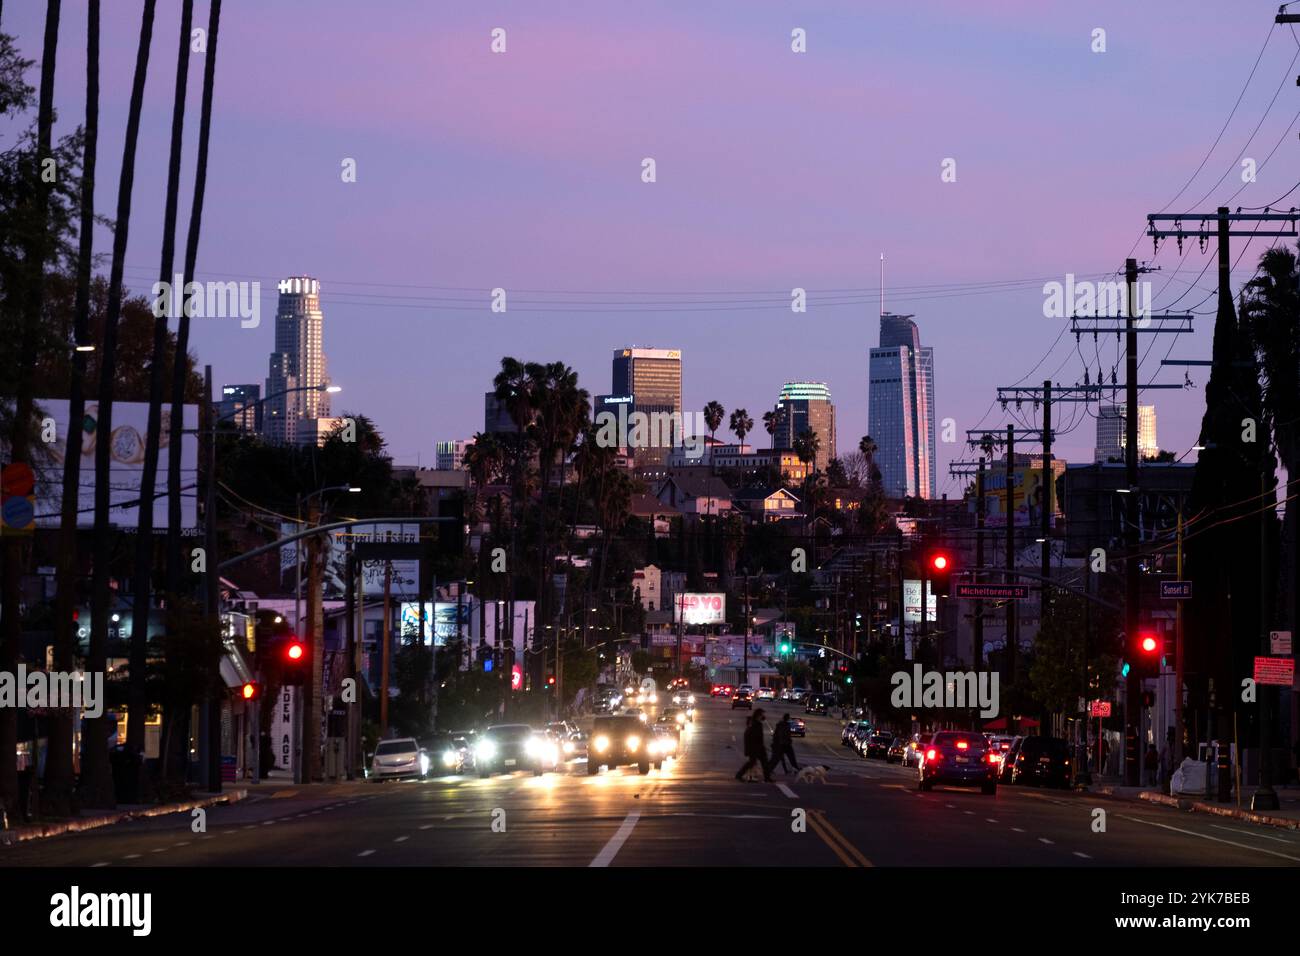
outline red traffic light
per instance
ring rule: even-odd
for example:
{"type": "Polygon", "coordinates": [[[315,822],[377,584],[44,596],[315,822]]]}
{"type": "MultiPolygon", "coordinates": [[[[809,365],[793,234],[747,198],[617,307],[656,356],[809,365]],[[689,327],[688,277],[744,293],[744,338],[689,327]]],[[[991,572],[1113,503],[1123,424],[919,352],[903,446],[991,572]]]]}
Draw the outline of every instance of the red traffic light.
{"type": "Polygon", "coordinates": [[[259,695],[259,688],[257,684],[253,682],[245,682],[242,686],[241,695],[244,700],[255,700],[259,695]]]}
{"type": "Polygon", "coordinates": [[[297,662],[303,659],[305,655],[305,647],[299,640],[293,640],[286,647],[285,654],[287,659],[292,662],[297,662]]]}
{"type": "Polygon", "coordinates": [[[943,553],[932,555],[931,562],[931,566],[937,571],[944,571],[948,568],[949,561],[948,557],[943,553]]]}
{"type": "Polygon", "coordinates": [[[556,678],[553,676],[547,676],[547,686],[554,686],[556,682],[556,678]]]}
{"type": "Polygon", "coordinates": [[[1141,650],[1147,654],[1154,654],[1157,650],[1159,646],[1158,642],[1154,636],[1149,634],[1141,635],[1139,645],[1141,650]]]}

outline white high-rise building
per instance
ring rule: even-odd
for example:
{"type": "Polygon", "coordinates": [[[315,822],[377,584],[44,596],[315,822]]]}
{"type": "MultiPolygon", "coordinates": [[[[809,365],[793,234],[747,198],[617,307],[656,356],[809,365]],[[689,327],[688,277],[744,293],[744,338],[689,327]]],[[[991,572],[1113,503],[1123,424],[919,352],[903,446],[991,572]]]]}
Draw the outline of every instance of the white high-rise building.
{"type": "Polygon", "coordinates": [[[275,324],[274,350],[270,355],[265,408],[262,423],[264,436],[272,442],[294,444],[315,444],[322,440],[332,423],[316,421],[330,419],[330,398],[325,389],[329,383],[323,347],[323,314],[320,307],[319,282],[312,277],[298,276],[281,280],[275,324]]]}
{"type": "Polygon", "coordinates": [[[918,327],[910,315],[882,313],[880,317],[880,345],[869,352],[869,431],[878,448],[875,460],[880,472],[885,493],[893,497],[934,497],[937,487],[937,467],[935,441],[934,371],[933,348],[921,346],[918,327]]]}
{"type": "Polygon", "coordinates": [[[435,447],[436,455],[436,469],[441,470],[459,470],[463,468],[465,451],[474,442],[464,439],[444,441],[437,442],[435,447]]]}

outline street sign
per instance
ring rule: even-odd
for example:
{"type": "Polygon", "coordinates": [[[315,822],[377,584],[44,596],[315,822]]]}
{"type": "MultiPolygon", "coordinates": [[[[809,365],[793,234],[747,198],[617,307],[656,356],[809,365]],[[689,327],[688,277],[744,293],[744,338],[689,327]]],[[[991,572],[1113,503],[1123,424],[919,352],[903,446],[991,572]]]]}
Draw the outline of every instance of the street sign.
{"type": "Polygon", "coordinates": [[[1254,660],[1254,681],[1260,685],[1291,686],[1294,682],[1294,660],[1290,658],[1257,656],[1254,660]]]}
{"type": "Polygon", "coordinates": [[[1018,584],[991,584],[957,583],[955,587],[955,596],[959,598],[995,600],[1022,600],[1029,597],[1029,586],[1018,584]]]}
{"type": "Polygon", "coordinates": [[[1192,581],[1160,581],[1160,595],[1161,599],[1184,600],[1192,598],[1192,581]]]}
{"type": "Polygon", "coordinates": [[[1110,701],[1105,701],[1095,700],[1091,702],[1091,708],[1090,715],[1094,718],[1109,718],[1111,715],[1111,709],[1112,705],[1110,701]]]}
{"type": "Polygon", "coordinates": [[[1289,656],[1293,653],[1292,646],[1292,632],[1288,631],[1270,631],[1270,653],[1273,655],[1289,656]]]}

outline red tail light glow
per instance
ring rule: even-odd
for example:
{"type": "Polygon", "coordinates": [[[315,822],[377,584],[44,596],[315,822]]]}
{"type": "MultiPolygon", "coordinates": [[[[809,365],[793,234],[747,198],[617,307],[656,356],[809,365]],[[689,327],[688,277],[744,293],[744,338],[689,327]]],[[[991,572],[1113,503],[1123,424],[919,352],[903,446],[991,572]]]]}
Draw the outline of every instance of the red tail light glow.
{"type": "Polygon", "coordinates": [[[931,748],[926,751],[926,756],[925,754],[927,760],[935,760],[937,755],[936,749],[931,748]]]}
{"type": "Polygon", "coordinates": [[[956,744],[957,749],[962,750],[968,749],[968,742],[964,741],[958,741],[956,744]]]}

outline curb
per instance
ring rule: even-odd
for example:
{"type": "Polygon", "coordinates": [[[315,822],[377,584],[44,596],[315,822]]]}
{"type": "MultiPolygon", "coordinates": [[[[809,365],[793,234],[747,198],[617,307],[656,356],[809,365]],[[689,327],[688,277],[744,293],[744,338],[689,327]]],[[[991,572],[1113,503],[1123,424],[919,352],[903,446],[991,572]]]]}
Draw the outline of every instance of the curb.
{"type": "Polygon", "coordinates": [[[109,813],[65,822],[19,826],[0,834],[0,842],[10,844],[80,832],[133,820],[186,812],[202,808],[239,801],[247,797],[247,790],[239,789],[181,803],[172,803],[136,810],[109,813]]]}
{"type": "Polygon", "coordinates": [[[1142,791],[1134,797],[1130,797],[1115,793],[1113,787],[1103,787],[1088,792],[1114,799],[1130,802],[1140,801],[1170,807],[1189,812],[1200,812],[1256,824],[1291,829],[1300,829],[1300,819],[1284,817],[1209,803],[1187,797],[1177,797],[1154,791],[1142,791]]]}

